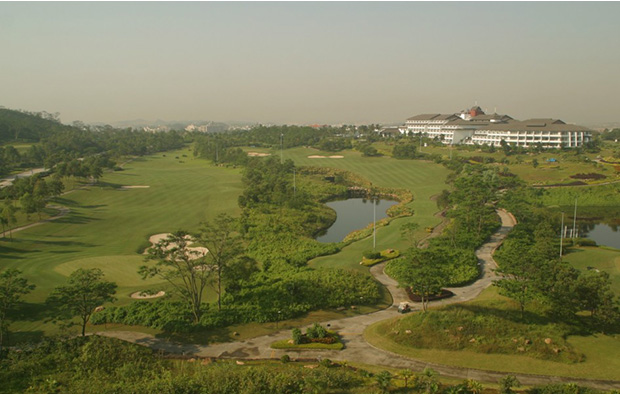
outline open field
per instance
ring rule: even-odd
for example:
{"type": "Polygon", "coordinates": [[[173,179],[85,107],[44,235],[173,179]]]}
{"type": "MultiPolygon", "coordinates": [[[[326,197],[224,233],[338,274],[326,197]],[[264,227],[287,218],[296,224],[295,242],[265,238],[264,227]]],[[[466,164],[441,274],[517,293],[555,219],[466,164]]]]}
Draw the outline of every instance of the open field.
{"type": "MultiPolygon", "coordinates": [[[[577,352],[585,354],[585,361],[578,363],[567,363],[547,361],[530,357],[517,355],[479,353],[471,351],[456,351],[407,347],[393,341],[384,335],[394,320],[403,319],[400,317],[393,320],[384,321],[372,325],[367,328],[364,334],[365,339],[372,345],[401,355],[441,364],[499,371],[560,376],[620,380],[620,360],[616,357],[620,352],[620,337],[600,335],[590,336],[569,336],[567,340],[577,352]]],[[[484,291],[475,301],[463,303],[466,305],[495,305],[503,300],[508,300],[499,295],[493,286],[484,291]]]]}
{"type": "MultiPolygon", "coordinates": [[[[141,280],[135,271],[143,264],[142,257],[137,252],[149,246],[148,237],[153,234],[173,231],[181,228],[191,231],[197,230],[201,221],[214,218],[220,211],[238,216],[237,198],[242,188],[239,170],[212,166],[203,160],[190,158],[191,152],[185,150],[136,159],[125,165],[124,171],[105,174],[98,184],[54,200],[53,203],[69,207],[71,211],[68,215],[51,223],[44,224],[13,234],[14,242],[4,239],[0,244],[0,270],[12,267],[22,270],[28,280],[37,285],[37,289],[25,298],[30,303],[41,303],[53,288],[64,282],[69,273],[79,267],[101,267],[107,279],[118,283],[118,303],[128,303],[131,291],[150,289],[158,282],[141,280]],[[118,189],[124,185],[147,185],[151,187],[125,190],[118,189]]],[[[42,324],[39,313],[25,321],[16,322],[13,330],[36,331],[50,328],[50,324],[42,324]]]]}

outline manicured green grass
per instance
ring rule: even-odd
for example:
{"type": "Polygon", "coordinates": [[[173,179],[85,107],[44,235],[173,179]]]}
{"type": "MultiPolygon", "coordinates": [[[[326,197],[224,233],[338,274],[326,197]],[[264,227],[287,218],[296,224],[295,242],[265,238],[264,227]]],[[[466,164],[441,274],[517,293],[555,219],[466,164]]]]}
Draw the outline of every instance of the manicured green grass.
{"type": "Polygon", "coordinates": [[[620,250],[611,248],[593,247],[580,247],[576,248],[571,248],[569,253],[564,256],[564,261],[571,263],[574,267],[583,271],[587,271],[589,267],[595,268],[599,270],[607,272],[610,276],[613,288],[616,293],[620,295],[620,250]]]}
{"type": "MultiPolygon", "coordinates": [[[[30,308],[37,309],[32,304],[41,304],[53,288],[65,282],[67,276],[74,268],[100,265],[107,279],[119,283],[119,303],[128,303],[127,295],[134,290],[153,289],[158,281],[144,282],[135,272],[142,263],[142,256],[136,254],[147,246],[149,235],[184,229],[190,231],[197,231],[201,222],[223,212],[236,216],[240,213],[236,200],[242,189],[240,170],[213,166],[201,159],[193,159],[190,151],[186,149],[133,160],[126,164],[123,171],[105,174],[98,184],[55,199],[55,203],[69,207],[72,211],[63,218],[16,233],[13,242],[6,240],[0,242],[0,270],[13,267],[22,270],[26,278],[37,286],[36,290],[26,297],[30,308]],[[150,188],[118,190],[121,185],[142,185],[150,188]]],[[[41,319],[30,319],[16,322],[12,329],[26,331],[50,330],[49,325],[44,325],[41,319]]]]}
{"type": "MultiPolygon", "coordinates": [[[[567,363],[544,360],[528,356],[484,353],[467,350],[458,351],[411,347],[395,341],[389,335],[389,328],[407,316],[377,323],[368,327],[364,334],[367,341],[377,347],[403,355],[431,362],[448,365],[499,371],[574,377],[580,377],[616,380],[620,380],[620,361],[617,357],[620,352],[620,337],[600,335],[590,336],[571,336],[566,340],[576,353],[581,353],[585,355],[585,361],[576,363],[567,363]]],[[[462,305],[497,305],[506,303],[507,299],[498,295],[496,289],[492,287],[484,291],[476,301],[468,302],[462,305]]]]}

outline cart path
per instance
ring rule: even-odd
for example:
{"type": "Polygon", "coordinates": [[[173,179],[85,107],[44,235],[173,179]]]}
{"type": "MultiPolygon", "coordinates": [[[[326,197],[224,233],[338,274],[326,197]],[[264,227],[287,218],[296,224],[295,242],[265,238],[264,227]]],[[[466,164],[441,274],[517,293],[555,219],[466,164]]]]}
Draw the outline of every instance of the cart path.
{"type": "Polygon", "coordinates": [[[27,229],[40,225],[50,222],[63,217],[67,215],[71,211],[68,207],[57,205],[49,205],[48,208],[56,209],[59,210],[59,213],[52,217],[32,223],[19,227],[0,233],[0,238],[4,238],[14,233],[27,229]]]}
{"type": "MultiPolygon", "coordinates": [[[[546,384],[551,382],[570,383],[605,389],[620,389],[620,382],[614,381],[558,377],[493,371],[442,365],[406,357],[374,347],[365,341],[363,333],[367,326],[380,321],[400,316],[397,310],[399,302],[408,299],[403,289],[398,287],[397,282],[384,274],[385,263],[373,266],[370,270],[373,276],[388,288],[394,302],[386,309],[368,314],[322,322],[322,325],[338,332],[345,346],[344,350],[311,350],[295,351],[270,349],[273,342],[290,338],[290,330],[283,330],[278,332],[241,341],[208,345],[174,342],[143,333],[126,331],[114,331],[98,332],[99,335],[117,338],[179,355],[190,355],[197,358],[264,359],[280,358],[284,353],[295,359],[323,359],[357,361],[373,365],[386,366],[403,369],[408,368],[418,372],[428,366],[444,376],[464,379],[468,378],[486,382],[495,382],[508,374],[516,376],[522,384],[527,386],[546,384]]],[[[515,224],[514,216],[504,210],[497,210],[503,224],[482,247],[475,251],[481,266],[481,277],[469,286],[449,289],[456,294],[452,298],[429,302],[430,305],[443,305],[462,302],[474,299],[498,277],[492,272],[496,265],[492,255],[515,224]]],[[[413,310],[420,310],[421,304],[412,302],[413,310]]]]}

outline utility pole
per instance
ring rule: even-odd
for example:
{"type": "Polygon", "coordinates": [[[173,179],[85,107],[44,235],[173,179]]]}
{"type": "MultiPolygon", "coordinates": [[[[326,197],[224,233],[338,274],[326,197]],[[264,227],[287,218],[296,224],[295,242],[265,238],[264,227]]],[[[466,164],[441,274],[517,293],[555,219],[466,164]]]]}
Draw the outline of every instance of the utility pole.
{"type": "Polygon", "coordinates": [[[283,162],[283,134],[282,132],[280,137],[281,143],[281,165],[283,162]]]}
{"type": "Polygon", "coordinates": [[[373,196],[373,252],[376,248],[376,196],[373,196]]]}
{"type": "Polygon", "coordinates": [[[563,246],[562,241],[563,243],[564,221],[564,212],[562,212],[561,228],[560,241],[560,262],[562,259],[562,250],[563,246]]]}
{"type": "Polygon", "coordinates": [[[293,168],[294,180],[293,178],[294,184],[294,197],[296,194],[296,170],[297,169],[293,168]]]}
{"type": "Polygon", "coordinates": [[[577,198],[575,198],[574,218],[573,221],[573,235],[572,233],[573,239],[573,246],[574,244],[575,238],[577,237],[576,232],[576,223],[577,205],[577,198]]]}

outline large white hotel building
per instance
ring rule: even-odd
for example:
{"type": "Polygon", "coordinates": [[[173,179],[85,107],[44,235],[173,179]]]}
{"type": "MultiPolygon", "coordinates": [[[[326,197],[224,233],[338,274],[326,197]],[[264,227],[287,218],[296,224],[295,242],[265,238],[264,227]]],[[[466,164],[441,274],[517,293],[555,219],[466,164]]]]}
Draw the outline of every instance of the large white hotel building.
{"type": "Polygon", "coordinates": [[[430,138],[435,138],[446,144],[483,144],[501,146],[502,139],[511,146],[518,146],[527,147],[539,144],[546,148],[579,147],[591,140],[591,130],[585,127],[566,123],[557,119],[530,119],[523,121],[516,120],[507,115],[492,114],[488,115],[483,112],[480,107],[476,106],[471,109],[452,114],[423,114],[414,116],[406,120],[405,126],[400,129],[401,133],[416,134],[423,134],[430,138]]]}

